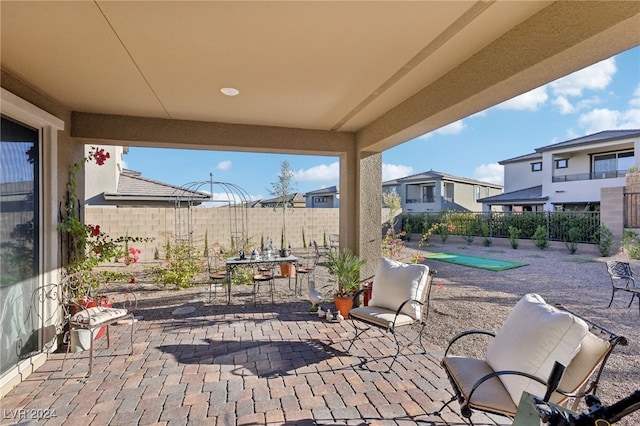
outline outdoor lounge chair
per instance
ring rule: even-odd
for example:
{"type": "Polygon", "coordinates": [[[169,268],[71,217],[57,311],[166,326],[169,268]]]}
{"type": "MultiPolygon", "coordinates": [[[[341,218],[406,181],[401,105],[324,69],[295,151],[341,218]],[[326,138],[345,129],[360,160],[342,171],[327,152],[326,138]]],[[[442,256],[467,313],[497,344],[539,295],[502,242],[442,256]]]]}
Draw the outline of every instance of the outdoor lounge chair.
{"type": "Polygon", "coordinates": [[[460,404],[461,414],[470,420],[474,410],[514,417],[523,392],[540,397],[546,394],[547,382],[556,361],[566,367],[557,390],[550,395],[550,402],[564,406],[574,397],[574,410],[581,398],[590,393],[595,394],[601,374],[608,358],[617,344],[627,345],[627,340],[583,318],[559,305],[553,306],[547,304],[538,294],[527,294],[517,303],[497,333],[480,330],[470,330],[457,335],[450,341],[441,364],[445,370],[455,394],[453,398],[445,403],[434,415],[439,415],[446,406],[457,399],[460,404]],[[461,338],[479,334],[493,336],[484,359],[450,355],[450,351],[461,338]]]}
{"type": "Polygon", "coordinates": [[[634,275],[630,265],[628,262],[618,261],[606,261],[607,269],[610,276],[612,287],[612,295],[608,307],[611,307],[615,294],[618,291],[628,292],[632,294],[628,307],[632,305],[634,298],[638,297],[639,303],[639,310],[640,308],[640,287],[636,287],[633,275],[634,275]]]}
{"type": "MultiPolygon", "coordinates": [[[[372,293],[368,305],[354,308],[349,311],[349,316],[355,329],[355,334],[347,350],[347,353],[361,334],[373,327],[391,334],[395,340],[396,352],[387,371],[390,371],[397,358],[401,353],[403,346],[399,337],[398,329],[417,325],[420,329],[414,338],[405,338],[408,342],[407,346],[411,345],[417,341],[422,348],[422,352],[426,353],[422,340],[427,321],[433,270],[423,264],[408,264],[386,258],[382,258],[373,278],[372,293]]],[[[366,290],[363,289],[356,293],[354,300],[366,290]]]]}

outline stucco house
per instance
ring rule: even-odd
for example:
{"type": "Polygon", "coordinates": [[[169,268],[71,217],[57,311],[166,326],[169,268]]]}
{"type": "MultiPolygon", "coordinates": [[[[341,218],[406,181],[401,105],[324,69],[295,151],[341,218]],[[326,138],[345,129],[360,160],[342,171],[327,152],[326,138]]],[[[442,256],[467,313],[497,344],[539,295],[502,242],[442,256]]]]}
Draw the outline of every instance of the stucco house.
{"type": "MultiPolygon", "coordinates": [[[[193,206],[199,205],[203,202],[210,200],[211,196],[207,193],[177,186],[143,177],[141,173],[137,171],[126,169],[124,165],[123,155],[127,153],[127,147],[119,146],[111,146],[103,148],[113,160],[101,165],[91,162],[86,163],[84,199],[85,206],[154,207],[167,207],[172,208],[178,205],[189,204],[193,206]]],[[[88,144],[85,148],[86,156],[91,148],[88,144]]]]}
{"type": "Polygon", "coordinates": [[[308,192],[304,195],[306,201],[306,208],[339,208],[340,204],[339,194],[339,190],[337,186],[332,186],[308,192]]]}
{"type": "Polygon", "coordinates": [[[635,154],[640,148],[640,129],[633,130],[609,130],[538,148],[532,153],[505,160],[498,163],[504,166],[504,194],[486,197],[479,200],[487,211],[499,206],[505,211],[538,211],[595,210],[599,209],[601,200],[601,188],[625,186],[625,176],[630,167],[640,167],[640,162],[635,154]]]}
{"type": "Polygon", "coordinates": [[[478,200],[484,197],[500,194],[503,190],[501,185],[456,176],[432,170],[401,178],[382,182],[382,192],[396,192],[401,196],[402,209],[403,213],[436,213],[447,210],[464,211],[470,211],[474,212],[481,211],[482,205],[478,200]]]}
{"type": "MultiPolygon", "coordinates": [[[[304,208],[305,206],[304,194],[296,192],[298,193],[289,194],[287,198],[287,203],[288,207],[299,208],[304,208]]],[[[282,205],[282,200],[278,197],[264,200],[260,200],[259,202],[253,204],[253,207],[272,208],[278,208],[282,205]]]]}

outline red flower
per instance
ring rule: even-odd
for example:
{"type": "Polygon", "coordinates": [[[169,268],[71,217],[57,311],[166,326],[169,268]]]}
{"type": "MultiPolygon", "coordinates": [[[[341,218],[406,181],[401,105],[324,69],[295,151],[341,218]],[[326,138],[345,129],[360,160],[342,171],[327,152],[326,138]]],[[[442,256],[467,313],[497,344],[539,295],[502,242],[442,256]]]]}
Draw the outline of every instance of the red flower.
{"type": "Polygon", "coordinates": [[[93,250],[95,254],[100,254],[102,246],[101,244],[94,246],[94,249],[93,250]]]}
{"type": "Polygon", "coordinates": [[[91,226],[91,232],[93,236],[97,236],[99,235],[101,231],[100,230],[100,226],[98,225],[94,225],[96,226],[91,226]]]}
{"type": "Polygon", "coordinates": [[[129,282],[130,283],[132,284],[136,282],[136,281],[135,277],[132,277],[129,282]]]}

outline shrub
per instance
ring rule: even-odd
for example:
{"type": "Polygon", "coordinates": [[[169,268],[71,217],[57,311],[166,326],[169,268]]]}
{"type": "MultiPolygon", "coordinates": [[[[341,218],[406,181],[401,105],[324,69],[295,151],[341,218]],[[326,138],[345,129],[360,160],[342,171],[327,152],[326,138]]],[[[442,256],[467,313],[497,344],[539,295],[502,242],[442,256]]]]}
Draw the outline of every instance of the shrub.
{"type": "Polygon", "coordinates": [[[622,244],[630,259],[636,260],[640,259],[640,238],[636,232],[628,230],[623,232],[622,244]]]}
{"type": "Polygon", "coordinates": [[[569,229],[565,243],[570,253],[573,254],[576,252],[577,248],[577,244],[580,239],[580,234],[581,236],[580,230],[574,227],[569,229]]]}
{"type": "Polygon", "coordinates": [[[517,228],[511,225],[508,229],[509,235],[509,239],[511,246],[513,249],[517,249],[519,245],[519,241],[518,239],[521,232],[520,229],[517,228]]]}
{"type": "Polygon", "coordinates": [[[606,257],[610,255],[610,250],[613,245],[614,239],[612,232],[605,226],[601,225],[599,229],[598,242],[598,248],[601,256],[606,257]]]}
{"type": "Polygon", "coordinates": [[[546,230],[545,227],[541,226],[538,226],[533,236],[533,239],[536,246],[542,250],[548,247],[548,235],[546,230]]]}
{"type": "Polygon", "coordinates": [[[203,270],[203,265],[195,247],[185,240],[175,239],[173,245],[167,243],[167,262],[164,267],[155,267],[152,271],[154,274],[154,281],[164,285],[173,284],[179,289],[183,289],[188,287],[192,284],[192,280],[203,270]]]}

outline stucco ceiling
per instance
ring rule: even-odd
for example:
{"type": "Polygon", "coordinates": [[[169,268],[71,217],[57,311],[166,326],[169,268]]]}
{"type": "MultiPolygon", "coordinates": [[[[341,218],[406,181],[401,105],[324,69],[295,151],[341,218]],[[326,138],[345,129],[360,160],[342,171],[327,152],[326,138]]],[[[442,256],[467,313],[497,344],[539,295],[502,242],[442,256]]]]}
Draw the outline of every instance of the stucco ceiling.
{"type": "Polygon", "coordinates": [[[241,2],[72,1],[60,2],[1,1],[2,70],[71,110],[98,115],[104,114],[340,132],[355,133],[362,149],[382,150],[480,110],[631,47],[640,44],[640,2],[459,1],[241,2]],[[235,87],[241,94],[230,98],[219,91],[222,87],[235,87]]]}

